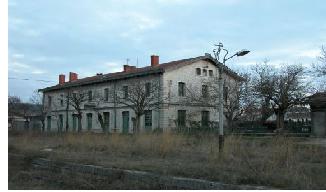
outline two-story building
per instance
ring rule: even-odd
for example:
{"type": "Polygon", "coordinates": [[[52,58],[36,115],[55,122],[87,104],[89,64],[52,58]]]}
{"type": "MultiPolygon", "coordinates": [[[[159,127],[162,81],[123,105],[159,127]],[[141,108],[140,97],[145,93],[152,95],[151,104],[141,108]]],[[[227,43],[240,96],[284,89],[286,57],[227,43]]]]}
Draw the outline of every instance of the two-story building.
{"type": "MultiPolygon", "coordinates": [[[[161,129],[163,130],[172,129],[178,126],[186,126],[189,119],[192,121],[199,121],[203,123],[210,121],[218,122],[218,113],[216,104],[208,105],[201,105],[200,103],[184,102],[187,100],[189,87],[197,90],[202,93],[203,98],[207,93],[207,86],[205,82],[216,82],[220,74],[218,69],[224,65],[215,60],[209,53],[202,56],[159,64],[159,56],[152,55],[150,66],[139,68],[134,66],[124,65],[122,72],[103,74],[99,73],[94,76],[78,79],[78,74],[70,72],[68,81],[65,81],[65,75],[59,75],[59,84],[39,90],[43,93],[43,102],[44,106],[47,110],[46,127],[46,131],[52,131],[63,130],[73,131],[77,130],[78,124],[82,123],[82,131],[88,131],[103,132],[103,127],[100,121],[99,114],[103,117],[104,125],[109,132],[117,132],[132,133],[134,129],[135,111],[131,108],[118,101],[116,95],[120,95],[119,90],[123,91],[123,97],[128,97],[128,92],[135,83],[145,82],[146,89],[151,89],[151,83],[158,82],[159,86],[157,100],[160,106],[150,109],[146,109],[145,113],[140,117],[139,123],[140,131],[147,130],[161,129]],[[78,122],[78,115],[74,106],[66,99],[68,94],[80,94],[81,92],[86,93],[86,98],[80,104],[81,114],[81,118],[78,122]]],[[[224,66],[224,79],[229,82],[227,85],[236,85],[243,78],[224,66]]]]}

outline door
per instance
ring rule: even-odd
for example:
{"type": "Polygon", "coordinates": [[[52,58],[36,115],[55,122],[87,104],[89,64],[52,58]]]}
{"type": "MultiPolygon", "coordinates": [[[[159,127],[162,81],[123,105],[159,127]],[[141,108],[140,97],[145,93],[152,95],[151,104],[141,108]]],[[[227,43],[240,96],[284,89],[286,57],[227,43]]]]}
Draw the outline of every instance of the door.
{"type": "Polygon", "coordinates": [[[51,129],[51,116],[48,116],[47,119],[47,131],[50,131],[51,129]]]}
{"type": "Polygon", "coordinates": [[[90,130],[92,129],[92,113],[88,113],[87,116],[87,129],[90,130]]]}
{"type": "Polygon", "coordinates": [[[204,128],[208,128],[209,126],[209,111],[202,111],[202,120],[201,124],[202,122],[202,127],[204,128]]]}
{"type": "Polygon", "coordinates": [[[77,115],[73,114],[72,116],[73,122],[73,131],[75,132],[77,129],[77,115]]]}
{"type": "Polygon", "coordinates": [[[63,116],[61,113],[59,116],[59,131],[61,132],[63,129],[63,116]]]}
{"type": "Polygon", "coordinates": [[[109,131],[110,119],[110,113],[109,112],[105,112],[103,113],[104,119],[104,131],[107,132],[109,131]]]}
{"type": "Polygon", "coordinates": [[[152,110],[146,110],[145,113],[144,121],[145,129],[146,132],[150,132],[152,129],[152,110]]]}
{"type": "Polygon", "coordinates": [[[129,111],[123,111],[122,114],[122,121],[123,119],[122,124],[122,133],[128,133],[129,131],[129,111]]]}

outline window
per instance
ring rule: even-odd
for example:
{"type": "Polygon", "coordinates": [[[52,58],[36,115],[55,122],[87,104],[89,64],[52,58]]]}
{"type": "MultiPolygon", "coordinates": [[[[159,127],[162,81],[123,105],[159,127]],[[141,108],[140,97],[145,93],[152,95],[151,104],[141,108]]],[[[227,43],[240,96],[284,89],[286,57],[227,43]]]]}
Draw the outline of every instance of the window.
{"type": "Polygon", "coordinates": [[[108,101],[109,97],[109,90],[110,89],[106,88],[104,90],[104,97],[105,101],[108,101]]]}
{"type": "Polygon", "coordinates": [[[152,125],[152,110],[146,110],[145,113],[145,119],[144,117],[145,123],[145,130],[147,131],[151,131],[152,125]]]}
{"type": "Polygon", "coordinates": [[[63,94],[59,95],[61,96],[60,100],[60,104],[63,108],[63,94]]]}
{"type": "Polygon", "coordinates": [[[92,113],[87,113],[87,129],[90,130],[92,129],[92,113]]]}
{"type": "Polygon", "coordinates": [[[224,101],[227,102],[228,98],[228,87],[224,87],[223,94],[224,101]]]}
{"type": "Polygon", "coordinates": [[[206,129],[209,125],[209,111],[202,111],[202,119],[201,124],[202,122],[202,127],[206,127],[206,129]]]}
{"type": "Polygon", "coordinates": [[[77,97],[77,93],[73,93],[73,98],[76,99],[77,97]]]}
{"type": "Polygon", "coordinates": [[[123,95],[124,99],[127,99],[128,97],[128,86],[123,86],[123,95]]]}
{"type": "Polygon", "coordinates": [[[52,101],[52,96],[48,96],[48,106],[51,107],[52,101]]]}
{"type": "Polygon", "coordinates": [[[201,75],[201,69],[200,68],[196,68],[196,73],[197,75],[201,75]]]}
{"type": "Polygon", "coordinates": [[[207,76],[207,70],[205,69],[203,69],[203,75],[206,76],[207,76]]]}
{"type": "Polygon", "coordinates": [[[179,82],[178,85],[178,95],[181,96],[185,96],[185,83],[181,82],[179,82]]]}
{"type": "Polygon", "coordinates": [[[145,84],[145,93],[146,97],[150,96],[151,90],[151,83],[149,82],[145,84]]]}
{"type": "Polygon", "coordinates": [[[202,94],[203,98],[208,98],[208,86],[206,85],[202,85],[202,94]]]}
{"type": "Polygon", "coordinates": [[[209,70],[209,76],[212,77],[213,75],[213,70],[209,70]]]}
{"type": "Polygon", "coordinates": [[[186,110],[178,110],[178,120],[177,118],[178,126],[181,127],[185,127],[186,123],[186,110]]]}
{"type": "Polygon", "coordinates": [[[92,91],[88,91],[88,100],[89,102],[92,101],[92,91]]]}

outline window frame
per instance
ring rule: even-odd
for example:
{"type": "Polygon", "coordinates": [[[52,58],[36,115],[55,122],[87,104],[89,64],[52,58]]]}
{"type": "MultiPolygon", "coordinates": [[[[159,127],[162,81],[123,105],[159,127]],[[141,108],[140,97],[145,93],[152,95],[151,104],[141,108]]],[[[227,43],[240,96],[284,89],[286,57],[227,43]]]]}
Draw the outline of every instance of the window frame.
{"type": "Polygon", "coordinates": [[[201,68],[196,68],[196,75],[200,76],[201,74],[201,68]]]}
{"type": "Polygon", "coordinates": [[[183,82],[178,82],[178,96],[183,97],[186,95],[185,91],[185,87],[187,85],[183,82]]]}

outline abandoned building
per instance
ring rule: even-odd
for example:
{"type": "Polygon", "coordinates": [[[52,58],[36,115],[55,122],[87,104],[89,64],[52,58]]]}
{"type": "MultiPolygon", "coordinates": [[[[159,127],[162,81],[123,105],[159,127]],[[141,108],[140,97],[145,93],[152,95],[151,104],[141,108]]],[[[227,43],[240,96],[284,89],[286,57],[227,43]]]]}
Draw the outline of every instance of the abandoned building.
{"type": "Polygon", "coordinates": [[[224,67],[224,71],[223,75],[228,84],[236,86],[243,78],[217,61],[209,53],[202,56],[159,64],[159,56],[152,55],[150,66],[138,68],[136,66],[124,65],[122,72],[104,74],[100,73],[94,76],[78,79],[78,74],[70,72],[68,81],[65,81],[65,75],[59,75],[59,82],[57,85],[38,90],[43,92],[43,105],[47,112],[45,127],[47,131],[76,131],[78,127],[82,127],[82,131],[88,131],[101,132],[105,130],[109,132],[132,133],[135,131],[135,111],[127,105],[120,101],[134,96],[130,92],[133,85],[144,85],[145,97],[155,94],[149,91],[155,87],[158,87],[156,99],[158,104],[157,107],[149,105],[139,119],[139,131],[153,130],[157,129],[162,130],[171,129],[181,126],[187,126],[189,122],[188,120],[197,121],[204,125],[214,121],[218,121],[218,113],[215,105],[207,105],[189,102],[184,102],[189,95],[187,91],[191,88],[197,90],[203,101],[207,97],[208,91],[207,82],[217,82],[220,67],[224,67]],[[76,109],[75,105],[67,100],[69,94],[77,98],[80,93],[86,93],[86,99],[81,101],[80,114],[76,109]],[[158,86],[154,86],[155,81],[158,86]]]}

